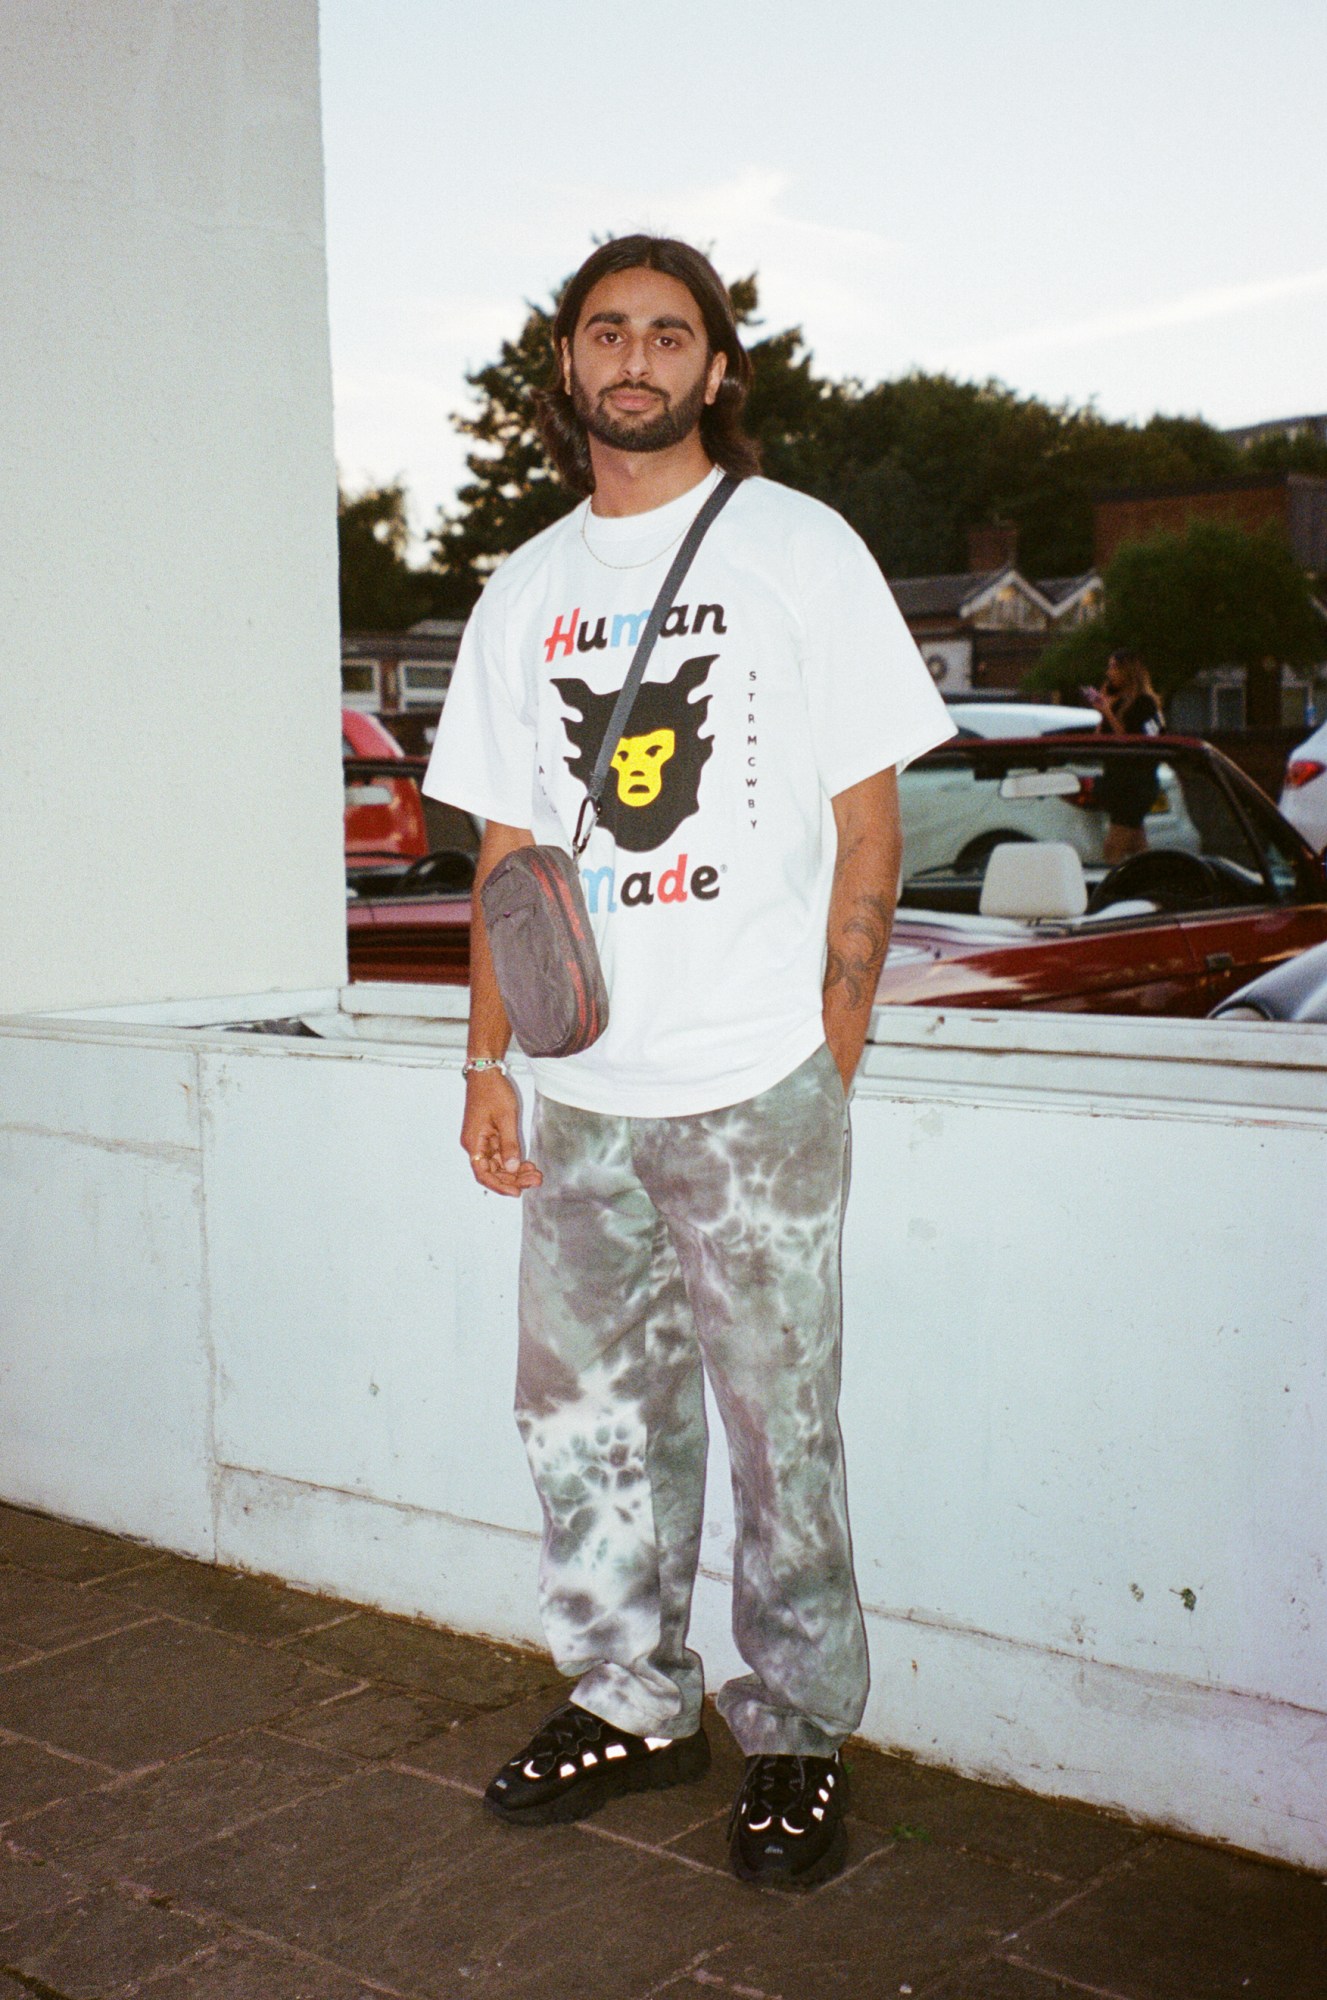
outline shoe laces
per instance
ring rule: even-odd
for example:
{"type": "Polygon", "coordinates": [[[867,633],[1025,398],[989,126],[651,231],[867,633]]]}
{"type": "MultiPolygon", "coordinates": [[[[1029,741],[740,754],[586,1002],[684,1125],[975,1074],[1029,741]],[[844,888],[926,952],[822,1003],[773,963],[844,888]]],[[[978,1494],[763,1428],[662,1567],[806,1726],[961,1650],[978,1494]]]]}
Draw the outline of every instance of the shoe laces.
{"type": "Polygon", "coordinates": [[[730,1830],[739,1822],[752,1834],[778,1831],[794,1836],[805,1835],[813,1824],[823,1821],[840,1781],[840,1771],[835,1760],[786,1754],[757,1757],[751,1764],[732,1811],[730,1830]]]}
{"type": "Polygon", "coordinates": [[[546,1777],[568,1760],[575,1762],[587,1747],[599,1745],[605,1736],[616,1737],[617,1733],[598,1717],[572,1703],[566,1703],[552,1713],[527,1745],[512,1761],[529,1778],[546,1777]]]}
{"type": "Polygon", "coordinates": [[[611,1763],[670,1747],[671,1738],[635,1737],[570,1701],[553,1712],[524,1749],[511,1759],[511,1767],[533,1782],[556,1774],[562,1778],[570,1778],[601,1763],[611,1763]]]}

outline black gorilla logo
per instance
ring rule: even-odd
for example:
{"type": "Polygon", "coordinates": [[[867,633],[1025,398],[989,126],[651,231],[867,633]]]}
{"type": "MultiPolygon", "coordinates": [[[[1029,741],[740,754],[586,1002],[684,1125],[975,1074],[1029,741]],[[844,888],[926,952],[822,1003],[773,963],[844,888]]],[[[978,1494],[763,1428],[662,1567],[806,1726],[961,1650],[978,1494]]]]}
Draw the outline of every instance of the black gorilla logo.
{"type": "MultiPolygon", "coordinates": [[[[689,699],[706,678],[717,654],[687,660],[670,683],[643,683],[616,751],[605,788],[600,819],[621,847],[632,852],[649,852],[668,841],[681,823],[697,811],[700,774],[713,751],[713,738],[699,736],[711,698],[689,699]]],[[[572,773],[587,787],[618,693],[596,694],[580,679],[556,679],[553,686],[580,720],[563,719],[575,755],[565,759],[572,773]]]]}

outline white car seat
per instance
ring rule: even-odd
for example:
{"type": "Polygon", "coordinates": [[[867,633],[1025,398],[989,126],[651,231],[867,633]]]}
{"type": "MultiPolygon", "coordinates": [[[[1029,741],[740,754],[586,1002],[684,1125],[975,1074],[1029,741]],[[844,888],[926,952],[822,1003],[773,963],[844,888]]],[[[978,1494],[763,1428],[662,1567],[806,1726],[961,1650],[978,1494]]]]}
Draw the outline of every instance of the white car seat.
{"type": "Polygon", "coordinates": [[[1081,859],[1076,849],[1065,841],[1002,842],[992,850],[983,880],[979,908],[982,916],[1028,919],[1078,918],[1086,911],[1088,897],[1081,859]]]}

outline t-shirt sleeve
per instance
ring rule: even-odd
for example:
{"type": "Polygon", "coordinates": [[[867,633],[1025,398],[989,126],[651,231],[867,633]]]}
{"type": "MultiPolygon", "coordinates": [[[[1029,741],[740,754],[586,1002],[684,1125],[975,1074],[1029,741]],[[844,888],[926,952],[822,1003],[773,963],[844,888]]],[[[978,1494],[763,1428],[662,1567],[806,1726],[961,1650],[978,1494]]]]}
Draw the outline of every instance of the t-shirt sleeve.
{"type": "Polygon", "coordinates": [[[467,623],[422,787],[426,794],[484,818],[523,828],[531,826],[536,752],[534,719],[524,713],[521,684],[513,679],[519,665],[509,659],[504,642],[504,619],[499,601],[486,590],[467,623]]]}
{"type": "Polygon", "coordinates": [[[805,675],[813,745],[824,789],[832,796],[886,768],[899,768],[958,733],[876,562],[863,542],[847,529],[833,561],[823,566],[806,598],[805,675]]]}

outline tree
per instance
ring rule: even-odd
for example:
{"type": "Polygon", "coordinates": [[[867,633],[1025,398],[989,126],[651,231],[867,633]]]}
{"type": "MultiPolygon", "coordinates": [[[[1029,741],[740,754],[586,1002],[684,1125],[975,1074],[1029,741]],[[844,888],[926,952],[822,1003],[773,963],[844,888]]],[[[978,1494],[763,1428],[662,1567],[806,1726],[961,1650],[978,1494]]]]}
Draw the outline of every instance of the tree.
{"type": "Polygon", "coordinates": [[[1327,475],[1327,440],[1313,434],[1302,434],[1294,437],[1273,435],[1259,440],[1238,453],[1237,470],[1252,473],[1302,473],[1321,477],[1327,475]]]}
{"type": "MultiPolygon", "coordinates": [[[[1090,406],[1050,405],[993,380],[975,384],[918,372],[871,386],[819,376],[799,327],[756,337],[759,284],[754,274],[735,281],[729,289],[754,365],[746,422],[762,449],[767,474],[836,507],[860,533],[888,576],[964,570],[968,528],[1003,517],[1020,530],[1019,565],[1033,577],[1082,574],[1093,560],[1093,493],[1104,486],[1194,482],[1254,469],[1228,439],[1198,418],[1157,416],[1142,426],[1111,422],[1090,406]]],[[[536,395],[551,370],[551,306],[530,306],[516,341],[503,341],[498,359],[466,378],[479,399],[478,411],[454,419],[476,445],[467,457],[470,479],[432,533],[434,565],[458,599],[471,604],[495,563],[574,504],[544,459],[536,421],[536,395]]]]}
{"type": "Polygon", "coordinates": [[[857,392],[840,413],[838,491],[820,494],[841,508],[891,576],[966,570],[968,528],[1006,518],[1018,528],[1020,568],[1033,577],[1075,575],[1086,571],[1093,559],[1093,493],[1104,486],[1176,483],[1226,475],[1238,468],[1230,442],[1199,419],[1158,417],[1141,427],[1108,421],[1090,406],[1050,405],[992,379],[978,384],[917,372],[857,392]]]}
{"type": "Polygon", "coordinates": [[[1024,684],[1036,689],[1070,689],[1098,679],[1107,654],[1118,645],[1139,651],[1161,693],[1171,693],[1203,668],[1241,664],[1248,672],[1248,721],[1279,722],[1278,677],[1280,665],[1309,666],[1327,656],[1327,627],[1315,607],[1308,583],[1282,534],[1272,525],[1254,534],[1216,522],[1193,519],[1183,534],[1166,534],[1122,545],[1103,572],[1104,600],[1101,617],[1059,639],[1043,654],[1024,684]]]}
{"type": "Polygon", "coordinates": [[[401,482],[379,487],[369,487],[357,493],[338,492],[341,628],[347,631],[398,631],[428,616],[447,615],[445,581],[430,571],[412,568],[405,557],[408,544],[407,495],[401,482]]]}
{"type": "Polygon", "coordinates": [[[442,510],[431,536],[433,565],[469,608],[490,572],[503,557],[570,510],[576,500],[557,480],[544,454],[536,419],[536,396],[545,383],[551,364],[551,326],[556,297],[548,309],[530,304],[517,341],[503,341],[498,359],[466,376],[467,384],[481,400],[477,413],[454,415],[453,424],[477,444],[465,461],[472,477],[457,494],[457,511],[442,510]]]}
{"type": "MultiPolygon", "coordinates": [[[[537,424],[537,394],[549,378],[552,361],[551,325],[561,287],[547,307],[530,304],[518,339],[503,342],[497,360],[465,377],[480,401],[477,412],[455,416],[456,427],[476,442],[466,461],[471,477],[458,493],[456,510],[443,509],[431,537],[434,567],[470,605],[500,559],[571,509],[576,500],[558,481],[544,455],[537,424]]],[[[755,379],[747,409],[748,429],[761,442],[770,475],[808,490],[831,477],[826,414],[844,392],[813,374],[799,329],[791,329],[750,344],[755,379]]],[[[757,283],[753,276],[735,281],[729,291],[740,327],[756,324],[757,283]]]]}

